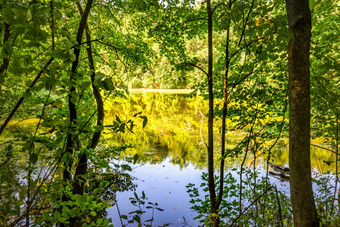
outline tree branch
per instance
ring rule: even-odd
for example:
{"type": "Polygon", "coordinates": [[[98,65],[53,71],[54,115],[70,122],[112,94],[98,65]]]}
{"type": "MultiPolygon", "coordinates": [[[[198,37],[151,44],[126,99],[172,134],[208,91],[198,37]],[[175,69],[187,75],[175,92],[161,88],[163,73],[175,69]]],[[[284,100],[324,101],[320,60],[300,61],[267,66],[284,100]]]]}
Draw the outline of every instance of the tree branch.
{"type": "Polygon", "coordinates": [[[198,69],[204,73],[204,74],[208,76],[208,73],[204,70],[198,66],[194,64],[190,63],[182,63],[184,64],[192,66],[198,69]]]}
{"type": "Polygon", "coordinates": [[[40,78],[41,76],[45,71],[54,59],[55,58],[50,58],[48,62],[47,62],[43,68],[38,74],[27,89],[26,90],[12,110],[8,117],[6,118],[5,122],[1,125],[0,130],[0,137],[3,132],[5,128],[14,115],[17,110],[20,106],[24,100],[25,98],[24,96],[30,92],[30,88],[34,87],[34,86],[40,78]]]}
{"type": "Polygon", "coordinates": [[[250,16],[252,9],[254,5],[254,1],[256,0],[252,0],[252,2],[247,15],[246,18],[246,19],[243,25],[243,29],[238,43],[237,45],[239,46],[240,45],[243,38],[245,34],[245,30],[250,16]]]}

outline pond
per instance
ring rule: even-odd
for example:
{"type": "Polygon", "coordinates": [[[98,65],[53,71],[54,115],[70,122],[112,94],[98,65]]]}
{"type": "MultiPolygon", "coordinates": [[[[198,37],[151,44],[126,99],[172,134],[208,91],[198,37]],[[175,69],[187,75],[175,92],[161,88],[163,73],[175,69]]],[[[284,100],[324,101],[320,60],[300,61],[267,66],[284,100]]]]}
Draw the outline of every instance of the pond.
{"type": "MultiPolygon", "coordinates": [[[[138,186],[136,192],[139,197],[145,192],[148,201],[158,204],[164,211],[155,210],[153,224],[158,226],[167,223],[171,226],[198,226],[199,222],[193,218],[198,215],[191,210],[190,198],[186,187],[190,182],[198,186],[203,182],[201,178],[202,172],[207,172],[207,153],[205,143],[207,143],[207,119],[205,115],[208,110],[208,102],[199,96],[189,97],[183,92],[145,92],[139,90],[133,91],[126,99],[117,98],[110,102],[106,103],[106,124],[111,124],[117,117],[124,120],[135,119],[135,126],[133,132],[113,133],[108,132],[104,135],[111,145],[129,144],[135,147],[122,152],[120,162],[124,162],[126,157],[138,157],[137,162],[131,166],[133,170],[131,175],[136,178],[135,182],[138,186]],[[148,119],[146,127],[142,128],[142,118],[133,118],[133,114],[140,113],[148,119]]],[[[108,209],[108,214],[115,226],[121,226],[127,220],[120,220],[119,215],[125,215],[138,209],[130,203],[129,197],[134,197],[134,192],[124,192],[117,195],[117,206],[108,209]]],[[[324,161],[333,159],[332,153],[312,147],[312,167],[319,172],[334,171],[335,166],[324,161]]],[[[287,146],[282,144],[274,149],[273,162],[288,167],[288,155],[287,146]]],[[[245,137],[245,132],[228,131],[227,136],[227,146],[232,147],[245,137]]],[[[236,171],[232,169],[241,167],[242,157],[239,158],[226,158],[226,169],[236,176],[236,171]]],[[[277,178],[271,177],[271,182],[288,193],[288,183],[277,178]]],[[[145,213],[142,217],[144,221],[152,217],[152,209],[144,209],[145,213]]],[[[216,121],[215,145],[218,151],[219,145],[218,122],[216,121]]],[[[257,165],[259,170],[265,168],[264,162],[260,157],[257,165]]],[[[246,162],[249,166],[253,160],[250,156],[246,162]]]]}

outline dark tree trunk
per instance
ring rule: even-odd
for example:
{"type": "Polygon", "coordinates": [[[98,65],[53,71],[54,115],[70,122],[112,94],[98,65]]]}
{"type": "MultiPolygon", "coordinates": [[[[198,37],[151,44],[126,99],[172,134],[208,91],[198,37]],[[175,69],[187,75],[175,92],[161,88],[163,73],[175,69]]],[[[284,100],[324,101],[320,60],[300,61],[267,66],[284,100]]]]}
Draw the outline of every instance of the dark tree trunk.
{"type": "MultiPolygon", "coordinates": [[[[208,134],[208,181],[210,197],[211,205],[211,210],[212,214],[217,214],[216,207],[216,195],[214,179],[214,153],[213,138],[214,140],[213,133],[214,106],[213,83],[213,49],[212,40],[213,30],[212,15],[211,4],[210,0],[207,0],[208,28],[208,83],[209,99],[208,134]]],[[[213,226],[218,226],[218,219],[213,217],[213,226]]]]}
{"type": "MultiPolygon", "coordinates": [[[[96,100],[97,112],[97,126],[103,125],[104,115],[104,110],[102,96],[101,96],[99,88],[95,85],[94,81],[95,73],[95,64],[93,58],[91,41],[90,28],[86,24],[85,33],[87,42],[87,51],[89,66],[92,72],[91,77],[92,88],[94,96],[96,100]]],[[[78,164],[76,168],[75,175],[74,193],[82,195],[84,192],[84,186],[87,179],[84,177],[87,172],[88,166],[87,168],[87,163],[88,159],[85,151],[84,153],[80,155],[78,164]]],[[[95,131],[93,135],[89,145],[88,144],[87,149],[95,149],[99,141],[102,130],[97,130],[99,131],[95,131]]],[[[81,6],[78,1],[77,5],[80,15],[83,15],[83,11],[81,6]]]]}
{"type": "MultiPolygon", "coordinates": [[[[76,91],[75,87],[72,85],[69,89],[69,98],[68,96],[70,119],[70,130],[67,135],[66,148],[65,152],[72,156],[74,149],[80,149],[80,142],[76,135],[75,136],[74,130],[77,126],[77,114],[76,103],[73,101],[72,96],[76,91]]],[[[77,44],[81,43],[85,29],[87,25],[87,19],[89,15],[91,8],[92,8],[93,0],[88,0],[86,4],[85,9],[81,17],[79,24],[76,38],[77,44]]],[[[76,56],[76,60],[72,64],[70,81],[75,81],[75,75],[77,72],[78,64],[79,66],[80,47],[74,49],[74,55],[76,56]]],[[[65,166],[63,172],[63,180],[67,182],[71,180],[71,171],[73,162],[71,160],[69,163],[65,163],[65,166]]],[[[70,227],[77,226],[81,225],[80,217],[70,219],[70,227]]],[[[82,194],[83,186],[78,186],[73,189],[73,194],[82,194]]],[[[87,156],[81,156],[79,162],[87,164],[87,156]]],[[[62,201],[67,201],[68,197],[64,194],[62,197],[62,201]]],[[[78,177],[75,181],[79,181],[78,177]]],[[[63,223],[61,226],[65,226],[63,223]]],[[[75,182],[76,184],[79,182],[75,182]]]]}
{"type": "MultiPolygon", "coordinates": [[[[69,90],[70,94],[69,93],[69,98],[68,100],[69,104],[70,122],[71,126],[70,131],[67,136],[66,148],[66,152],[64,153],[69,153],[71,156],[73,153],[73,151],[75,147],[75,142],[79,140],[77,138],[73,138],[74,136],[73,132],[73,128],[75,128],[77,124],[77,112],[76,105],[73,101],[72,96],[72,94],[76,92],[75,86],[71,86],[69,90]]],[[[90,12],[90,10],[92,6],[93,0],[88,0],[83,14],[82,15],[79,25],[76,38],[77,43],[80,44],[82,39],[87,22],[87,19],[90,12]]],[[[76,59],[72,64],[70,81],[75,80],[75,78],[74,74],[77,73],[77,68],[79,64],[80,47],[74,49],[74,54],[76,57],[76,59]]],[[[72,162],[69,162],[65,167],[64,171],[63,172],[63,177],[65,181],[71,180],[71,176],[70,172],[72,167],[72,162]]],[[[79,146],[79,141],[78,144],[77,146],[79,146]]]]}
{"type": "MultiPolygon", "coordinates": [[[[226,129],[226,121],[227,111],[228,91],[227,89],[228,85],[229,63],[229,49],[230,29],[230,25],[228,22],[227,29],[226,41],[225,58],[225,73],[224,78],[223,97],[223,110],[222,117],[221,148],[221,156],[222,158],[220,164],[220,178],[219,191],[216,204],[216,209],[219,209],[220,203],[221,205],[223,194],[224,180],[224,176],[225,156],[224,158],[225,153],[226,137],[225,139],[226,129]]],[[[228,6],[230,10],[232,5],[231,1],[229,1],[228,6]]]]}
{"type": "Polygon", "coordinates": [[[311,15],[308,0],[286,0],[286,4],[289,24],[289,30],[293,37],[289,43],[288,54],[289,86],[289,151],[290,183],[291,198],[294,221],[294,226],[319,226],[314,200],[312,188],[310,154],[310,80],[309,61],[310,49],[311,27],[311,15]]]}

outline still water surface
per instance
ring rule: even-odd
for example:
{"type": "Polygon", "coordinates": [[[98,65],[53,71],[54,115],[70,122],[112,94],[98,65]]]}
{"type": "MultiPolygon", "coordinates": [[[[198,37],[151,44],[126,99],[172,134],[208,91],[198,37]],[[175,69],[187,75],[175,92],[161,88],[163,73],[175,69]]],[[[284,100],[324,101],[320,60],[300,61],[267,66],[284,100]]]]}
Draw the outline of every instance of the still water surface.
{"type": "MultiPolygon", "coordinates": [[[[134,92],[126,99],[116,99],[105,106],[108,112],[106,118],[107,124],[111,124],[116,117],[127,120],[136,113],[140,112],[148,118],[147,126],[142,128],[140,119],[136,117],[134,133],[107,134],[110,138],[110,144],[130,144],[136,147],[123,152],[120,162],[124,162],[125,157],[131,157],[137,154],[139,158],[136,164],[132,165],[132,176],[136,178],[135,182],[138,186],[136,192],[139,196],[144,191],[149,201],[155,203],[164,210],[163,212],[156,210],[154,216],[153,226],[158,226],[170,222],[170,226],[198,226],[198,221],[193,218],[197,215],[190,208],[190,198],[186,191],[186,187],[190,182],[198,185],[202,184],[201,173],[207,171],[207,157],[205,144],[207,140],[207,120],[204,116],[207,112],[207,102],[201,97],[195,97],[189,98],[184,94],[149,92],[134,92]]],[[[330,160],[332,154],[312,148],[312,166],[318,171],[323,172],[334,169],[333,165],[326,165],[322,160],[330,160]]],[[[129,202],[129,198],[134,196],[133,192],[126,192],[117,194],[117,201],[120,214],[128,215],[128,213],[137,209],[129,202]]],[[[274,163],[287,166],[288,154],[286,146],[275,148],[274,163]]],[[[227,132],[227,146],[233,146],[244,137],[244,132],[227,132]]],[[[121,226],[117,206],[108,209],[108,213],[115,226],[121,226]]],[[[239,167],[242,159],[226,159],[226,171],[239,167]]],[[[282,190],[288,191],[289,184],[271,176],[271,183],[275,184],[282,190]]],[[[142,216],[144,221],[152,218],[152,212],[145,209],[147,213],[142,216]]],[[[258,164],[259,168],[263,167],[263,160],[259,159],[258,164]]],[[[219,137],[216,135],[216,143],[218,148],[219,137]]],[[[253,160],[249,158],[246,163],[250,164],[253,160]]]]}

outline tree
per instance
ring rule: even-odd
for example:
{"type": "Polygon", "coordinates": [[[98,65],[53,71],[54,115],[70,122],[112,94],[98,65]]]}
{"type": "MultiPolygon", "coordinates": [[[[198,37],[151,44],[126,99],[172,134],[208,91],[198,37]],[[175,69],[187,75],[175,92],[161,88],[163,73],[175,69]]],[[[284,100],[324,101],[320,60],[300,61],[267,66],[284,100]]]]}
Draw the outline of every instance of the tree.
{"type": "Polygon", "coordinates": [[[299,1],[297,0],[286,0],[286,7],[288,16],[289,30],[293,36],[289,43],[288,52],[289,88],[289,164],[291,173],[290,176],[290,183],[291,199],[295,226],[317,226],[319,225],[313,194],[311,176],[310,149],[310,74],[309,65],[311,30],[311,14],[308,0],[299,1]]]}
{"type": "MultiPolygon", "coordinates": [[[[105,191],[125,190],[133,184],[130,180],[113,183],[118,178],[102,170],[110,167],[104,159],[115,156],[120,149],[114,147],[98,148],[104,123],[103,101],[101,94],[105,94],[105,100],[121,92],[114,89],[120,84],[113,84],[111,73],[112,64],[121,61],[126,67],[144,62],[149,49],[139,34],[133,34],[117,29],[124,18],[126,11],[121,9],[128,2],[114,4],[93,0],[75,2],[71,1],[36,1],[17,0],[0,2],[0,34],[1,38],[0,75],[0,106],[1,123],[0,132],[1,140],[0,147],[5,151],[0,154],[0,176],[1,184],[0,193],[5,196],[0,199],[0,222],[15,225],[26,219],[26,225],[38,224],[52,225],[56,223],[65,224],[71,221],[77,225],[88,219],[104,226],[108,224],[108,219],[103,223],[107,206],[113,197],[105,197],[105,191]],[[18,121],[32,117],[38,119],[29,128],[25,129],[7,127],[10,120],[18,121]],[[88,205],[82,203],[83,199],[88,199],[90,207],[69,213],[63,207],[78,209],[88,205]],[[24,176],[26,181],[17,181],[19,171],[24,176]],[[45,166],[37,168],[43,157],[45,166]],[[16,161],[24,157],[24,164],[16,161]],[[111,23],[114,15],[117,23],[111,23]],[[42,155],[47,153],[49,157],[45,159],[42,155]],[[22,155],[17,155],[20,149],[22,155]],[[49,209],[39,209],[45,206],[49,209]],[[9,179],[7,175],[14,176],[9,179]],[[63,172],[63,176],[58,174],[63,172]]],[[[129,124],[130,130],[135,126],[132,120],[122,126],[129,124]]],[[[110,124],[107,128],[115,128],[110,124]]]]}

